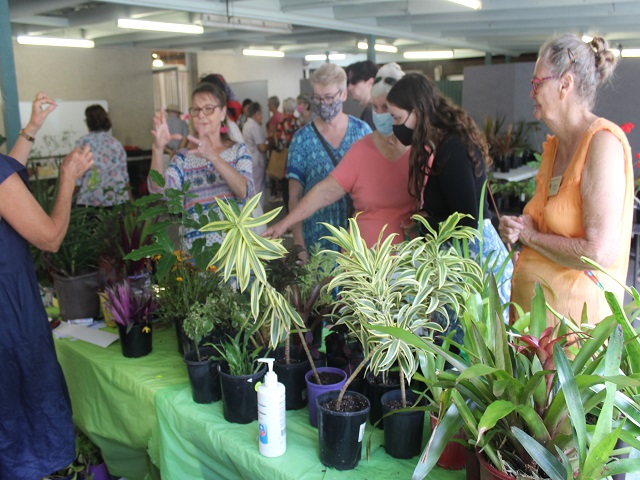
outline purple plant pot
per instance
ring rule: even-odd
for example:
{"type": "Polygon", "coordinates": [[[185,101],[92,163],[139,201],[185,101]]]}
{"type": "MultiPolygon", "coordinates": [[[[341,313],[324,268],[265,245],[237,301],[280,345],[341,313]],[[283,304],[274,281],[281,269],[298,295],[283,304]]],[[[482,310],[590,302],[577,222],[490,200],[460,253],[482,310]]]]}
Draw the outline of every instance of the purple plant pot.
{"type": "Polygon", "coordinates": [[[305,378],[308,394],[309,420],[311,425],[317,428],[318,423],[317,408],[316,400],[319,395],[326,392],[336,390],[340,390],[345,383],[347,378],[346,373],[341,369],[333,367],[319,367],[317,369],[318,373],[325,372],[329,372],[338,374],[342,376],[342,380],[338,383],[326,385],[319,385],[310,381],[310,379],[313,375],[313,369],[306,373],[305,378]]]}
{"type": "Polygon", "coordinates": [[[93,480],[109,480],[109,473],[107,467],[105,463],[95,465],[90,465],[88,468],[88,474],[93,475],[93,480]]]}

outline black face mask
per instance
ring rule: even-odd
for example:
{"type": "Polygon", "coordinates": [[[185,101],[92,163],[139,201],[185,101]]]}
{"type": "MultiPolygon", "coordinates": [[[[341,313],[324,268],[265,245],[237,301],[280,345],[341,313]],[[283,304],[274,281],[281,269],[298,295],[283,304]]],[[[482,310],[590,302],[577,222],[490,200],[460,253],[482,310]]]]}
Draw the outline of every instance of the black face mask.
{"type": "Polygon", "coordinates": [[[411,146],[414,130],[408,127],[404,123],[399,125],[393,125],[393,132],[395,136],[403,145],[407,146],[411,146]]]}

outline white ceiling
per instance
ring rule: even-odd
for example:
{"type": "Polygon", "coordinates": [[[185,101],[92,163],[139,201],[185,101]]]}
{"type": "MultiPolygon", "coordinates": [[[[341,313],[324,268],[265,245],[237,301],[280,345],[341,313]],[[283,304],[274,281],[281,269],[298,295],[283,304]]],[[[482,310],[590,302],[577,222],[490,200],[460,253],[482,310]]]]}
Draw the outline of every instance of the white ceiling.
{"type": "Polygon", "coordinates": [[[640,0],[601,1],[597,0],[483,0],[482,9],[477,11],[443,0],[121,0],[87,1],[77,0],[9,0],[12,34],[91,39],[95,41],[96,47],[109,46],[147,47],[154,50],[213,51],[221,53],[237,53],[248,47],[282,50],[289,57],[302,57],[306,54],[331,52],[346,53],[349,61],[366,55],[355,44],[373,34],[379,42],[398,46],[398,55],[377,53],[377,62],[401,60],[404,51],[453,49],[456,58],[491,54],[517,56],[524,53],[535,53],[544,40],[552,35],[566,32],[600,34],[616,46],[620,44],[626,48],[640,48],[640,0]],[[179,23],[201,23],[203,13],[243,20],[261,20],[268,26],[273,22],[291,24],[290,33],[278,33],[206,26],[203,35],[188,35],[125,30],[116,27],[116,18],[132,18],[179,23]]]}

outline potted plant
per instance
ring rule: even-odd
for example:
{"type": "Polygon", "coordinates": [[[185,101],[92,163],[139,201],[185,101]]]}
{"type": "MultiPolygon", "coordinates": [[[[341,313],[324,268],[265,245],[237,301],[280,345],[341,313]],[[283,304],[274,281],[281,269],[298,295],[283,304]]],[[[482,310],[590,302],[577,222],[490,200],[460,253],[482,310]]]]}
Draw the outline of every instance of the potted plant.
{"type": "Polygon", "coordinates": [[[257,362],[258,358],[265,355],[264,350],[254,343],[252,337],[260,325],[256,324],[250,324],[239,330],[235,336],[228,335],[226,341],[222,341],[220,345],[212,345],[223,361],[219,366],[224,418],[229,422],[234,423],[247,424],[257,419],[257,397],[255,389],[257,383],[264,377],[266,370],[263,364],[257,362]]]}
{"type": "MultiPolygon", "coordinates": [[[[541,449],[556,457],[568,468],[580,465],[582,478],[603,478],[600,474],[590,476],[585,473],[599,462],[608,463],[611,451],[604,443],[600,449],[593,449],[590,464],[586,466],[587,445],[594,440],[618,438],[618,433],[638,446],[636,439],[611,429],[611,398],[620,400],[619,411],[626,416],[630,410],[637,418],[638,402],[632,397],[623,396],[619,390],[628,385],[637,386],[638,380],[616,376],[618,370],[615,360],[621,354],[617,349],[616,317],[608,317],[595,326],[588,336],[578,331],[570,331],[578,346],[572,347],[564,323],[557,332],[546,328],[546,307],[542,291],[538,286],[531,312],[516,323],[518,330],[508,331],[495,306],[497,293],[491,294],[489,309],[478,306],[468,308],[463,320],[465,334],[463,346],[459,346],[465,357],[447,351],[414,336],[412,340],[407,332],[398,333],[414,344],[443,357],[455,368],[456,372],[442,372],[438,378],[451,389],[452,405],[439,422],[416,468],[413,478],[421,479],[431,470],[448,440],[464,425],[470,444],[478,450],[481,463],[486,467],[488,463],[502,475],[494,478],[513,478],[520,474],[536,475],[549,474],[547,465],[541,459],[534,460],[525,446],[528,434],[539,446],[535,451],[546,457],[541,449]],[[598,420],[594,428],[585,427],[585,415],[591,415],[598,420]],[[570,349],[575,356],[571,363],[565,352],[570,349]],[[581,421],[571,410],[582,411],[581,421]],[[488,314],[482,318],[475,316],[479,311],[488,314]],[[587,431],[600,433],[588,438],[587,431]]],[[[553,478],[569,478],[566,473],[553,478]]]]}
{"type": "MultiPolygon", "coordinates": [[[[443,331],[443,327],[429,318],[436,311],[448,318],[448,308],[455,312],[460,310],[466,296],[481,284],[480,267],[472,260],[463,258],[451,245],[452,240],[473,239],[475,230],[464,227],[455,228],[462,215],[455,214],[441,224],[437,232],[430,227],[425,219],[419,216],[412,217],[422,223],[427,231],[426,235],[398,245],[392,245],[393,235],[385,239],[382,231],[378,243],[370,249],[366,247],[355,220],[349,219],[349,230],[326,225],[330,233],[329,240],[340,247],[340,251],[331,253],[337,265],[328,289],[338,288],[340,324],[344,324],[363,345],[365,356],[360,368],[368,363],[367,369],[375,375],[398,365],[400,377],[399,407],[408,407],[405,384],[410,382],[417,369],[419,349],[397,337],[386,332],[387,328],[426,334],[432,331],[443,331]]],[[[346,389],[357,371],[351,376],[338,394],[328,393],[318,398],[320,415],[319,426],[321,460],[324,464],[341,468],[354,468],[360,457],[359,448],[350,449],[356,456],[349,459],[337,459],[329,455],[339,453],[332,444],[331,432],[325,432],[323,418],[333,410],[340,412],[346,389]]],[[[416,422],[419,431],[417,444],[421,445],[422,423],[416,422]]],[[[385,438],[385,445],[392,445],[397,440],[385,438]]],[[[329,420],[326,424],[331,426],[336,422],[329,420]]],[[[413,455],[403,451],[403,455],[413,455]]]]}
{"type": "Polygon", "coordinates": [[[268,212],[257,218],[252,218],[252,213],[258,203],[261,193],[247,202],[241,211],[235,203],[220,199],[216,200],[224,218],[204,226],[201,231],[220,231],[226,234],[222,244],[210,264],[220,267],[226,282],[233,276],[237,279],[240,292],[247,290],[252,279],[250,290],[251,310],[257,325],[268,330],[269,347],[273,349],[288,341],[290,333],[293,329],[297,334],[318,384],[323,384],[303,332],[306,327],[303,317],[308,317],[318,297],[323,280],[318,281],[313,285],[305,301],[299,281],[285,282],[286,285],[273,285],[267,273],[268,264],[286,257],[288,253],[281,240],[264,238],[256,234],[253,229],[268,223],[278,215],[280,208],[268,212]]]}
{"type": "Polygon", "coordinates": [[[100,313],[99,299],[97,294],[98,286],[98,276],[97,272],[98,256],[97,217],[96,210],[90,207],[75,207],[71,211],[67,233],[58,251],[54,253],[45,254],[46,261],[53,274],[54,286],[59,303],[61,315],[65,320],[83,318],[97,318],[100,313]]]}
{"type": "Polygon", "coordinates": [[[124,280],[106,289],[107,300],[107,307],[111,313],[118,327],[123,355],[127,357],[140,357],[149,354],[152,349],[152,336],[151,319],[155,308],[155,304],[152,293],[148,290],[134,292],[129,280],[124,280]]]}
{"type": "Polygon", "coordinates": [[[76,464],[83,467],[83,471],[85,478],[95,480],[109,480],[109,473],[106,465],[102,457],[101,450],[80,430],[76,428],[75,445],[76,443],[76,464]]]}

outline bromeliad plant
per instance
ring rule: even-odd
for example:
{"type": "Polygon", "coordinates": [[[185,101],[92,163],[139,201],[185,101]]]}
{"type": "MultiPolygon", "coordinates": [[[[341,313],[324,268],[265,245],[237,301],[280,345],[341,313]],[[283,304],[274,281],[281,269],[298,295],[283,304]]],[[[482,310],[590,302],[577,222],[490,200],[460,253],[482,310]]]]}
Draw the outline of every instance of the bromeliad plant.
{"type": "MultiPolygon", "coordinates": [[[[432,320],[432,315],[438,313],[447,320],[450,312],[459,313],[468,295],[477,290],[482,283],[480,266],[472,260],[462,257],[452,245],[452,240],[472,240],[477,233],[474,229],[457,225],[463,215],[456,213],[439,225],[438,231],[434,230],[423,217],[417,215],[412,218],[423,224],[427,233],[408,242],[393,245],[394,234],[385,238],[383,230],[375,247],[368,248],[361,236],[356,220],[349,218],[349,231],[324,224],[331,233],[326,238],[341,248],[341,252],[327,251],[335,260],[337,267],[327,289],[338,289],[337,325],[344,324],[363,346],[365,357],[359,368],[354,371],[345,384],[337,401],[339,405],[346,390],[361,368],[369,362],[368,369],[377,375],[399,365],[402,405],[406,406],[405,381],[410,382],[418,367],[421,349],[395,334],[399,332],[427,335],[431,332],[442,332],[446,327],[432,320]]],[[[431,337],[424,340],[431,343],[431,337]]]]}
{"type": "Polygon", "coordinates": [[[416,337],[405,336],[407,341],[447,360],[458,372],[442,372],[439,376],[440,383],[449,389],[452,405],[440,420],[414,472],[413,479],[422,479],[430,472],[449,440],[463,425],[470,444],[483,452],[496,469],[512,475],[527,475],[531,478],[542,478],[543,473],[555,479],[564,478],[599,479],[614,472],[629,471],[623,464],[608,465],[618,434],[637,449],[638,443],[633,436],[612,429],[612,397],[621,416],[638,420],[638,399],[624,394],[620,390],[638,386],[638,376],[621,377],[614,360],[621,354],[617,346],[618,322],[613,316],[603,320],[587,336],[576,331],[578,350],[573,361],[568,360],[565,352],[570,344],[561,325],[557,337],[551,338],[546,329],[546,305],[541,287],[537,287],[531,313],[519,323],[522,333],[506,327],[497,307],[497,291],[493,281],[488,309],[481,304],[469,305],[463,318],[464,346],[458,346],[464,355],[457,355],[416,337]],[[584,419],[588,416],[598,419],[595,427],[587,427],[584,419]],[[559,459],[555,464],[549,456],[559,459]],[[485,336],[477,326],[483,326],[485,336]]]}
{"type": "Polygon", "coordinates": [[[107,302],[107,306],[112,314],[115,322],[119,325],[126,327],[128,332],[132,329],[134,324],[142,324],[147,325],[151,322],[152,315],[155,309],[155,303],[151,292],[144,289],[138,292],[134,292],[129,281],[125,280],[106,288],[107,302]]]}

